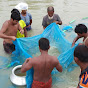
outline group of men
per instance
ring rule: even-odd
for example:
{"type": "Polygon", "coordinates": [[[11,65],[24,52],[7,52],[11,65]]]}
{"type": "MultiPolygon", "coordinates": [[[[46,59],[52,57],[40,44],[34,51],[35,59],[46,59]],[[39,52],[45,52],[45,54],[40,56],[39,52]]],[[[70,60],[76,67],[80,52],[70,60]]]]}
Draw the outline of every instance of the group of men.
{"type": "MultiPolygon", "coordinates": [[[[41,53],[41,55],[37,57],[31,58],[26,59],[26,60],[23,64],[21,70],[21,72],[25,72],[32,68],[33,66],[34,72],[32,87],[33,88],[51,88],[52,86],[52,80],[51,73],[54,68],[55,68],[60,72],[62,72],[62,67],[59,62],[57,58],[58,57],[52,56],[51,57],[48,53],[49,47],[50,49],[49,40],[45,38],[41,38],[39,41],[39,49],[41,53]]],[[[80,44],[75,48],[74,53],[74,59],[76,63],[80,66],[81,72],[79,78],[79,82],[77,88],[88,88],[88,37],[87,28],[86,26],[82,24],[78,24],[75,28],[75,32],[77,33],[77,36],[74,40],[72,44],[73,47],[75,43],[78,39],[83,37],[83,40],[85,42],[80,44]]]]}
{"type": "MultiPolygon", "coordinates": [[[[41,55],[37,57],[31,58],[26,59],[26,60],[23,64],[21,70],[21,72],[25,72],[32,68],[33,66],[34,72],[32,87],[33,88],[51,88],[52,84],[52,80],[51,75],[52,70],[55,68],[60,72],[62,72],[62,67],[59,62],[57,58],[58,57],[52,56],[51,57],[48,53],[49,47],[50,49],[49,40],[45,38],[41,38],[39,41],[39,49],[41,53],[41,55]]],[[[76,63],[80,66],[81,70],[81,72],[79,78],[79,82],[77,88],[88,88],[88,36],[87,27],[83,24],[78,24],[75,28],[75,32],[77,33],[77,37],[74,40],[72,44],[73,47],[75,43],[79,38],[83,38],[83,43],[81,43],[75,48],[74,53],[74,59],[76,63]]]]}
{"type": "MultiPolygon", "coordinates": [[[[26,60],[23,64],[21,70],[21,72],[25,72],[33,67],[34,71],[33,81],[32,86],[32,88],[51,88],[52,84],[52,80],[51,75],[52,70],[56,67],[56,69],[60,72],[62,72],[62,67],[59,62],[57,58],[58,57],[52,56],[51,57],[48,53],[48,51],[50,47],[49,40],[45,38],[41,38],[39,41],[39,49],[41,53],[41,55],[37,57],[32,58],[32,59],[30,58],[26,59],[26,60]]],[[[79,65],[81,69],[81,73],[79,83],[77,88],[88,88],[88,42],[87,44],[88,38],[87,28],[86,26],[82,24],[78,24],[75,28],[75,32],[77,33],[77,37],[73,40],[72,46],[74,46],[75,43],[78,39],[83,37],[84,44],[80,44],[75,48],[74,53],[74,58],[75,62],[79,65]]],[[[22,28],[21,28],[19,23],[18,23],[20,19],[21,19],[19,14],[15,11],[14,10],[11,14],[11,19],[4,22],[4,23],[0,31],[0,38],[3,38],[4,39],[3,44],[4,48],[7,53],[10,53],[14,51],[15,49],[15,47],[13,43],[12,44],[12,40],[15,41],[16,39],[17,30],[19,30],[23,35],[24,31],[22,28]]],[[[47,13],[48,13],[43,19],[43,20],[42,24],[44,29],[50,24],[53,22],[55,22],[57,24],[61,25],[62,23],[61,19],[60,18],[57,14],[54,14],[54,8],[51,6],[47,8],[47,13]]]]}
{"type": "MultiPolygon", "coordinates": [[[[17,11],[12,11],[11,15],[11,19],[4,22],[2,27],[0,31],[0,38],[3,38],[4,40],[3,44],[4,48],[4,49],[6,52],[7,53],[12,53],[15,49],[15,47],[12,42],[13,39],[13,41],[16,40],[17,31],[19,30],[21,34],[22,33],[23,34],[24,32],[26,37],[27,35],[27,34],[25,30],[22,30],[22,27],[19,27],[22,25],[19,25],[20,23],[21,18],[24,20],[27,26],[26,29],[29,30],[29,26],[30,26],[32,22],[32,18],[30,15],[30,20],[29,24],[27,20],[28,20],[29,19],[27,15],[27,18],[23,18],[28,14],[26,9],[25,11],[23,7],[22,13],[21,11],[21,15],[18,13],[20,12],[15,9],[17,11]],[[26,22],[27,21],[27,24],[26,22]]],[[[54,8],[51,6],[47,8],[48,15],[46,15],[43,19],[42,26],[43,24],[44,29],[50,24],[53,22],[57,22],[56,23],[61,25],[62,23],[62,21],[61,21],[59,16],[56,14],[54,14],[54,8]]]]}

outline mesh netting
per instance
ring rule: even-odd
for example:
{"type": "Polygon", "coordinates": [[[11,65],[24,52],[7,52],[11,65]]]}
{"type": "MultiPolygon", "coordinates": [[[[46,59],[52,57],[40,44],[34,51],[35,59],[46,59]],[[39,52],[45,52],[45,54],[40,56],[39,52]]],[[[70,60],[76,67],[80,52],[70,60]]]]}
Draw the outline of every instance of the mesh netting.
{"type": "MultiPolygon", "coordinates": [[[[66,40],[62,34],[63,32],[59,29],[58,25],[57,25],[54,23],[53,23],[47,27],[42,34],[35,36],[26,38],[22,38],[16,39],[17,40],[12,43],[14,43],[16,47],[16,51],[15,51],[12,53],[16,55],[17,58],[17,56],[20,57],[21,61],[22,59],[23,61],[24,62],[26,58],[33,57],[33,55],[38,53],[39,51],[38,43],[39,39],[43,37],[49,39],[50,43],[51,48],[52,47],[55,47],[58,51],[59,52],[58,55],[58,59],[63,68],[67,68],[73,61],[73,54],[75,46],[72,48],[71,47],[71,43],[66,40]],[[60,53],[60,57],[59,55],[60,53]]],[[[27,77],[26,75],[27,84],[27,88],[31,88],[31,86],[33,79],[33,69],[32,69],[28,71],[27,72],[27,77]]],[[[55,68],[52,72],[52,75],[57,73],[57,71],[55,68]]]]}
{"type": "MultiPolygon", "coordinates": [[[[85,21],[85,19],[87,20],[86,18],[82,18],[84,19],[78,21],[74,20],[73,21],[68,24],[70,25],[63,25],[59,27],[54,23],[50,24],[44,31],[42,34],[31,37],[25,38],[17,38],[16,41],[12,42],[15,44],[16,48],[16,49],[12,54],[8,60],[6,57],[0,57],[0,70],[1,74],[0,75],[0,80],[1,78],[4,82],[4,85],[1,80],[0,83],[2,88],[7,88],[3,86],[7,85],[6,86],[10,85],[9,86],[8,88],[16,88],[16,86],[11,84],[8,84],[9,77],[10,73],[9,75],[9,70],[7,69],[6,71],[2,69],[5,68],[12,67],[14,65],[23,64],[26,58],[37,56],[40,54],[38,44],[39,39],[43,37],[49,39],[51,48],[50,47],[49,54],[57,56],[58,59],[63,68],[63,69],[67,69],[69,72],[73,70],[75,66],[77,66],[74,61],[73,58],[73,54],[74,50],[77,45],[77,44],[73,47],[71,49],[71,43],[75,37],[76,35],[73,30],[75,26],[75,24],[82,23],[86,25],[86,26],[88,25],[87,21],[85,21]],[[7,71],[7,74],[4,73],[7,71]],[[9,60],[10,59],[12,60],[9,60]]],[[[27,72],[26,80],[27,84],[27,88],[31,88],[31,86],[33,79],[33,68],[28,71],[27,72]]],[[[57,71],[55,68],[52,72],[53,81],[54,80],[56,80],[54,76],[57,72],[57,71]]]]}

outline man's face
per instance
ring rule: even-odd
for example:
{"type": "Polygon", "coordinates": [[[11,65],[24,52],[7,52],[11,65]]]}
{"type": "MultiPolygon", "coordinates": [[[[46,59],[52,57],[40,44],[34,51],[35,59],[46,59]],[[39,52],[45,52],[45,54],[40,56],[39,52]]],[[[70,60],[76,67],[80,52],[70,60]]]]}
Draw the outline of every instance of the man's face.
{"type": "Polygon", "coordinates": [[[55,11],[48,11],[48,14],[51,18],[53,16],[54,12],[55,11]]]}
{"type": "Polygon", "coordinates": [[[77,33],[78,36],[83,37],[83,34],[79,33],[77,33]]]}
{"type": "Polygon", "coordinates": [[[78,58],[74,56],[74,60],[79,66],[79,59],[78,58]]]}
{"type": "Polygon", "coordinates": [[[26,11],[28,10],[22,10],[22,13],[26,14],[26,11]]]}
{"type": "Polygon", "coordinates": [[[74,60],[77,64],[77,59],[74,55],[74,60]]]}
{"type": "Polygon", "coordinates": [[[18,20],[13,20],[13,25],[16,25],[18,22],[18,20]]]}

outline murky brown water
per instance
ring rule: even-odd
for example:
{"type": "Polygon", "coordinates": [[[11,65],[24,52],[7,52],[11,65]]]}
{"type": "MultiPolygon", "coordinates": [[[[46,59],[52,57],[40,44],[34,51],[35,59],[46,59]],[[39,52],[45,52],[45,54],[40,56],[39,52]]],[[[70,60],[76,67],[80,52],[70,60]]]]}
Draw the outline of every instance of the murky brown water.
{"type": "Polygon", "coordinates": [[[26,72],[24,73],[21,72],[21,68],[19,68],[14,71],[15,75],[20,76],[26,76],[26,72]]]}
{"type": "MultiPolygon", "coordinates": [[[[23,2],[25,1],[27,4],[28,2],[29,8],[28,12],[30,12],[32,16],[33,20],[32,26],[32,30],[28,32],[28,35],[29,37],[40,34],[43,32],[42,24],[42,20],[43,16],[44,16],[48,13],[47,12],[46,10],[48,6],[54,6],[55,10],[55,13],[59,14],[60,18],[61,17],[63,24],[67,24],[71,21],[77,19],[82,19],[83,17],[87,17],[88,15],[87,8],[88,10],[88,0],[18,0],[20,1],[16,0],[0,0],[0,29],[4,21],[10,19],[10,12],[14,7],[16,5],[21,2],[23,2]]],[[[70,88],[68,87],[72,86],[76,87],[78,82],[79,71],[79,67],[78,66],[75,70],[69,73],[65,71],[61,74],[56,76],[59,77],[63,80],[55,83],[53,87],[54,88],[70,88]]],[[[8,55],[4,52],[2,43],[3,39],[0,39],[0,56],[3,56],[7,57],[8,55]]],[[[2,75],[6,74],[10,75],[11,73],[12,68],[10,68],[10,69],[2,71],[0,71],[2,75]]],[[[9,88],[9,85],[12,85],[9,79],[8,83],[4,84],[7,85],[3,88],[9,88]]],[[[14,87],[17,88],[23,88],[21,87],[14,87]]],[[[53,53],[52,50],[51,53],[53,53]]],[[[58,53],[57,51],[56,53],[58,53]]],[[[54,55],[56,55],[55,53],[54,55]]],[[[2,88],[1,86],[0,88],[2,88]]]]}

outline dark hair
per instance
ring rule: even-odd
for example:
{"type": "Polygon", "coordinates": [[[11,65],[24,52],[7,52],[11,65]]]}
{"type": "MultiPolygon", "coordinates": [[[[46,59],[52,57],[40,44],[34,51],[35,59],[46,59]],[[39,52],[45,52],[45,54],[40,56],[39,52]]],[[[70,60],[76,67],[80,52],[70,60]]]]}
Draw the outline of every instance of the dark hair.
{"type": "Polygon", "coordinates": [[[17,21],[21,20],[20,13],[17,9],[13,9],[11,12],[11,18],[14,20],[19,20],[17,21]]]}
{"type": "Polygon", "coordinates": [[[81,62],[88,62],[88,48],[84,45],[79,45],[75,48],[74,52],[74,56],[78,58],[81,62]]]}
{"type": "Polygon", "coordinates": [[[20,14],[19,10],[18,10],[14,8],[11,12],[11,13],[15,12],[20,15],[20,14]]]}
{"type": "Polygon", "coordinates": [[[79,34],[86,33],[87,33],[87,27],[83,24],[80,24],[76,25],[75,29],[75,33],[81,33],[79,34]]]}
{"type": "Polygon", "coordinates": [[[54,11],[54,7],[50,6],[47,8],[47,12],[50,11],[54,11]]]}
{"type": "Polygon", "coordinates": [[[49,40],[45,38],[41,38],[39,41],[39,45],[40,49],[44,50],[48,50],[49,48],[49,40]]]}

